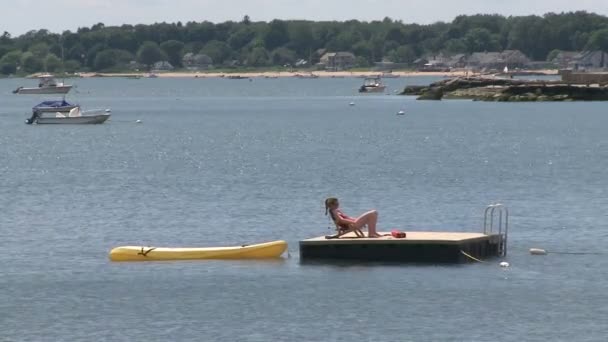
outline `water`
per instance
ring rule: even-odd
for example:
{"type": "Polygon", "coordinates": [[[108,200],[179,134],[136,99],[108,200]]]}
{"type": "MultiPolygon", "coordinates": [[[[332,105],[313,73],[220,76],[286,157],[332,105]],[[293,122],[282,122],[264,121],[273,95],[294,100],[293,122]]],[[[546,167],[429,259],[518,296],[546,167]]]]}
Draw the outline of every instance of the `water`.
{"type": "MultiPolygon", "coordinates": [[[[86,109],[112,107],[112,121],[100,126],[26,126],[23,121],[39,97],[10,95],[11,90],[32,80],[0,80],[0,233],[1,237],[0,318],[2,341],[166,341],[170,340],[281,341],[428,341],[432,340],[487,341],[555,340],[602,341],[606,335],[608,262],[603,255],[528,255],[531,246],[560,251],[607,253],[608,161],[608,117],[603,103],[477,103],[466,101],[420,102],[401,96],[358,96],[355,91],[362,79],[264,79],[248,80],[158,79],[79,79],[73,99],[86,109]],[[379,209],[381,228],[480,231],[484,205],[500,200],[512,209],[508,270],[498,267],[499,261],[458,266],[299,265],[297,240],[328,233],[322,202],[327,195],[339,196],[346,212],[354,214],[373,207],[379,209]],[[289,241],[291,258],[278,262],[192,262],[137,264],[110,264],[106,252],[117,245],[210,246],[249,243],[281,239],[289,241]]],[[[431,78],[387,79],[391,91],[407,84],[427,84],[431,78]]]]}

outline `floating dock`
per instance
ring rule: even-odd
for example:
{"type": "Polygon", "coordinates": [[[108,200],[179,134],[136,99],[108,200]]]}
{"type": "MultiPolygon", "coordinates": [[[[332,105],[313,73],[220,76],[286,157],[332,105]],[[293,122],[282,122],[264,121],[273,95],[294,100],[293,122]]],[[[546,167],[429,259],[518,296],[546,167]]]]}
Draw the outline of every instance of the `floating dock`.
{"type": "Polygon", "coordinates": [[[352,232],[338,239],[326,239],[325,236],[299,241],[300,256],[301,262],[331,260],[345,260],[373,262],[430,263],[439,264],[473,262],[477,259],[482,260],[506,255],[508,230],[508,210],[503,206],[499,204],[489,206],[485,212],[483,231],[479,233],[459,232],[430,232],[426,231],[406,232],[406,238],[400,239],[390,236],[378,238],[357,238],[352,232]]]}

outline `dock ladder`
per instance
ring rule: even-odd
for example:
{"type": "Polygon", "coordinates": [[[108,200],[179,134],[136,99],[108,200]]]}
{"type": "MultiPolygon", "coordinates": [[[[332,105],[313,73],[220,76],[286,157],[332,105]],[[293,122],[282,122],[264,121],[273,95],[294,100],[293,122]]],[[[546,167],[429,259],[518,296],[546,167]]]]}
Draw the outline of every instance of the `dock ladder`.
{"type": "Polygon", "coordinates": [[[498,249],[499,255],[503,257],[507,255],[507,246],[509,222],[509,210],[505,205],[498,203],[489,205],[485,210],[484,215],[484,222],[483,233],[486,235],[497,235],[499,240],[498,243],[498,249]]]}

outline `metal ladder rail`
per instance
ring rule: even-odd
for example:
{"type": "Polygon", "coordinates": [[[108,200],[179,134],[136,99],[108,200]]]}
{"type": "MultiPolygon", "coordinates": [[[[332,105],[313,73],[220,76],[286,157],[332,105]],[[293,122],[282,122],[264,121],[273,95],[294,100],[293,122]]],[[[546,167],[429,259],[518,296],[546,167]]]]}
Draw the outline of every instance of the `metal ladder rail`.
{"type": "Polygon", "coordinates": [[[498,233],[501,239],[499,247],[499,252],[502,257],[506,256],[507,252],[508,231],[509,223],[509,211],[507,207],[499,203],[490,205],[485,209],[484,214],[484,234],[487,235],[494,233],[494,222],[495,212],[499,213],[498,214],[498,223],[497,227],[498,233]],[[502,220],[504,215],[504,221],[502,220]]]}

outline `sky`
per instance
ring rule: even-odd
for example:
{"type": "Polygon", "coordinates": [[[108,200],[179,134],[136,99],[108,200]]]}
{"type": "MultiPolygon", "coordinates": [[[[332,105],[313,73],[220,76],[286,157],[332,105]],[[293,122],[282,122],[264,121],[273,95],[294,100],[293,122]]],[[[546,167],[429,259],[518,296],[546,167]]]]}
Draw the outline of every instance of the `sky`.
{"type": "Polygon", "coordinates": [[[459,0],[261,0],[51,0],[0,0],[0,32],[7,31],[15,36],[31,30],[47,29],[53,32],[61,32],[65,30],[75,30],[79,27],[89,26],[101,22],[107,26],[138,23],[203,21],[222,22],[228,20],[240,21],[244,15],[249,15],[252,21],[269,21],[273,19],[346,20],[352,19],[365,20],[380,20],[387,16],[408,23],[418,23],[425,24],[440,21],[450,21],[459,14],[496,13],[507,15],[523,15],[582,10],[608,15],[608,0],[459,0]]]}

